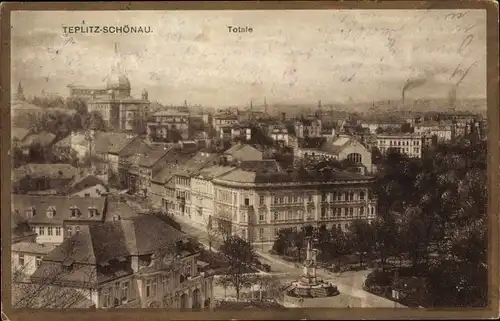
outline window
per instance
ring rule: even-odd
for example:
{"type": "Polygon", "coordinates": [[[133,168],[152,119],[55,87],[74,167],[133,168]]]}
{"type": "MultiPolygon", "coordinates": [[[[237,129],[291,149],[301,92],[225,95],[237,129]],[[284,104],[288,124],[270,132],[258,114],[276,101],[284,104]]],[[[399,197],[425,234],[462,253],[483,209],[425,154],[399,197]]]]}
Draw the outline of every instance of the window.
{"type": "Polygon", "coordinates": [[[245,206],[249,206],[250,205],[249,202],[249,198],[245,198],[244,200],[244,204],[245,206]]]}
{"type": "Polygon", "coordinates": [[[68,237],[72,236],[73,232],[71,227],[68,227],[67,230],[67,237],[68,237]]]}
{"type": "Polygon", "coordinates": [[[146,280],[146,297],[150,297],[151,295],[151,280],[147,279],[149,280],[146,280]]]}
{"type": "Polygon", "coordinates": [[[354,200],[354,192],[350,192],[349,195],[349,200],[352,201],[354,200]]]}
{"type": "Polygon", "coordinates": [[[56,236],[60,236],[61,234],[61,227],[57,226],[59,227],[55,227],[55,234],[56,236]]]}
{"type": "Polygon", "coordinates": [[[276,195],[274,198],[274,204],[278,204],[278,198],[276,195]]]}
{"type": "Polygon", "coordinates": [[[299,203],[298,196],[294,196],[293,199],[293,203],[299,203]]]}
{"type": "Polygon", "coordinates": [[[73,206],[70,208],[71,212],[71,216],[74,217],[79,216],[79,209],[75,206],[73,206]]]}
{"type": "Polygon", "coordinates": [[[360,198],[361,200],[365,200],[365,192],[361,191],[360,194],[360,198]]]}
{"type": "Polygon", "coordinates": [[[259,215],[259,222],[263,222],[264,220],[264,215],[265,214],[261,213],[259,215]]]}
{"type": "Polygon", "coordinates": [[[163,285],[163,289],[164,293],[167,293],[168,289],[168,276],[163,276],[162,279],[163,285]]]}
{"type": "Polygon", "coordinates": [[[47,216],[48,218],[52,218],[55,214],[55,208],[52,206],[50,206],[47,211],[47,216]]]}
{"type": "Polygon", "coordinates": [[[374,215],[374,212],[375,208],[373,207],[371,207],[371,214],[374,215]]]}
{"type": "Polygon", "coordinates": [[[110,307],[111,305],[111,299],[110,290],[109,288],[104,290],[104,294],[103,307],[110,307]]]}
{"type": "Polygon", "coordinates": [[[261,228],[259,230],[259,235],[260,239],[263,239],[264,237],[264,230],[265,229],[261,228]]]}
{"type": "Polygon", "coordinates": [[[24,254],[19,254],[18,258],[18,262],[19,266],[24,266],[25,262],[24,254]]]}
{"type": "Polygon", "coordinates": [[[279,197],[278,200],[279,200],[279,204],[283,204],[284,200],[284,198],[283,197],[279,197]]]}
{"type": "Polygon", "coordinates": [[[37,268],[40,267],[40,266],[42,262],[42,257],[40,256],[36,256],[35,261],[36,259],[35,263],[36,261],[36,266],[37,268]]]}
{"type": "Polygon", "coordinates": [[[157,295],[157,278],[154,278],[152,284],[152,295],[155,296],[157,295]]]}
{"type": "Polygon", "coordinates": [[[265,201],[264,196],[259,196],[259,203],[260,205],[264,205],[264,199],[265,201]]]}
{"type": "Polygon", "coordinates": [[[342,212],[342,208],[336,208],[336,212],[338,217],[340,217],[342,212]]]}
{"type": "Polygon", "coordinates": [[[323,208],[321,210],[321,218],[325,218],[326,214],[326,210],[327,209],[323,208]]]}
{"type": "Polygon", "coordinates": [[[32,218],[36,213],[35,214],[35,209],[33,207],[29,207],[26,211],[26,215],[30,218],[32,218]]]}
{"type": "Polygon", "coordinates": [[[349,216],[353,216],[354,212],[354,208],[349,208],[349,216]]]}
{"type": "Polygon", "coordinates": [[[288,217],[287,217],[290,221],[293,217],[293,213],[290,209],[290,211],[288,211],[288,217]]]}
{"type": "Polygon", "coordinates": [[[48,236],[52,236],[53,234],[53,228],[54,227],[51,226],[47,227],[47,234],[48,236]]]}
{"type": "Polygon", "coordinates": [[[127,281],[122,283],[121,292],[121,299],[122,301],[126,301],[128,300],[128,296],[129,282],[127,281]]]}
{"type": "Polygon", "coordinates": [[[39,234],[40,236],[44,236],[45,232],[45,228],[42,226],[40,226],[39,229],[39,234]]]}
{"type": "Polygon", "coordinates": [[[364,209],[362,206],[360,209],[360,213],[359,211],[360,215],[364,215],[364,209]]]}

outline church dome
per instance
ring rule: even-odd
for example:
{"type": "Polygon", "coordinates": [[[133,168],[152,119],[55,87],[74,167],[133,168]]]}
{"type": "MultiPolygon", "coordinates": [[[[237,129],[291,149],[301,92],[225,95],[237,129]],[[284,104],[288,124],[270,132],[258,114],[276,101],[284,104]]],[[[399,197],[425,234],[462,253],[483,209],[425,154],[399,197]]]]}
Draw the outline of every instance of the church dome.
{"type": "Polygon", "coordinates": [[[131,87],[129,79],[123,74],[113,74],[108,77],[107,82],[107,89],[130,89],[131,87]]]}

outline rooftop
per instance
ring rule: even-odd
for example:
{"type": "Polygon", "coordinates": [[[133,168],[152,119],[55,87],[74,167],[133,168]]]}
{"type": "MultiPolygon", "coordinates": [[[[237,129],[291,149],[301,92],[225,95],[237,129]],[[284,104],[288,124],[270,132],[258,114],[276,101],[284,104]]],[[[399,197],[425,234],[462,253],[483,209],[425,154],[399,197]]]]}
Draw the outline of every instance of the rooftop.
{"type": "Polygon", "coordinates": [[[250,183],[261,184],[284,183],[317,183],[333,181],[360,181],[371,180],[372,177],[355,173],[332,170],[324,171],[307,170],[302,168],[288,171],[271,172],[263,171],[248,171],[241,169],[237,169],[219,177],[213,180],[219,182],[250,183]]]}
{"type": "Polygon", "coordinates": [[[13,170],[13,181],[16,181],[28,175],[33,178],[42,177],[46,177],[54,179],[58,178],[69,179],[75,178],[78,175],[79,171],[78,169],[69,164],[37,164],[32,163],[23,165],[13,170]]]}
{"type": "Polygon", "coordinates": [[[13,212],[22,217],[29,223],[61,224],[65,221],[103,221],[105,213],[105,199],[100,197],[99,198],[85,197],[55,196],[33,196],[12,194],[12,208],[13,212]],[[72,217],[72,208],[80,210],[72,217]],[[97,211],[92,217],[90,214],[91,208],[97,211]],[[32,216],[27,210],[34,210],[32,216]],[[49,210],[53,210],[49,216],[49,210]]]}
{"type": "Polygon", "coordinates": [[[117,154],[130,143],[136,138],[131,136],[126,133],[112,132],[96,132],[94,140],[95,144],[95,151],[98,153],[112,153],[117,154]]]}
{"type": "Polygon", "coordinates": [[[42,131],[42,132],[35,134],[31,134],[26,137],[25,138],[21,143],[21,146],[28,147],[34,144],[38,144],[43,147],[45,147],[49,146],[53,143],[57,136],[53,134],[46,131],[42,131]]]}
{"type": "Polygon", "coordinates": [[[28,129],[16,127],[13,127],[11,130],[11,140],[16,140],[20,141],[24,139],[29,133],[30,132],[28,129]]]}
{"type": "Polygon", "coordinates": [[[20,243],[16,243],[12,244],[11,250],[15,252],[19,252],[35,254],[41,254],[45,255],[54,250],[56,246],[54,245],[39,244],[34,242],[18,242],[20,243]]]}

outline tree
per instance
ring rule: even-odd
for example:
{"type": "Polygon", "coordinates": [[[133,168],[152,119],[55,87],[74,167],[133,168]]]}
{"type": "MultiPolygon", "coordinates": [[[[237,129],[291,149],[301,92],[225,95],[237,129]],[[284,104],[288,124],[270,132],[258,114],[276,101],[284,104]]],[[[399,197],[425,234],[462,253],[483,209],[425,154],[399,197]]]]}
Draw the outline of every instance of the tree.
{"type": "Polygon", "coordinates": [[[401,125],[401,132],[404,133],[413,133],[414,131],[414,130],[413,126],[409,123],[405,123],[401,125]]]}
{"type": "Polygon", "coordinates": [[[212,253],[212,247],[213,243],[217,236],[219,231],[217,229],[214,225],[213,219],[211,215],[207,217],[206,216],[204,217],[206,233],[207,233],[207,239],[210,253],[211,251],[212,253]]]}
{"type": "Polygon", "coordinates": [[[297,251],[297,259],[300,260],[301,258],[301,250],[303,249],[305,240],[305,235],[304,231],[298,231],[293,233],[293,238],[292,243],[294,247],[297,251]]]}
{"type": "Polygon", "coordinates": [[[230,264],[227,270],[221,277],[226,280],[222,282],[228,282],[236,291],[237,300],[239,300],[241,289],[248,287],[253,280],[252,276],[247,273],[251,266],[258,262],[256,253],[253,247],[248,242],[237,236],[231,236],[224,240],[224,241],[220,247],[220,251],[230,264]]]}
{"type": "MultiPolygon", "coordinates": [[[[44,273],[35,278],[31,277],[27,274],[27,265],[19,266],[16,262],[12,262],[12,304],[14,308],[50,308],[65,309],[78,307],[78,304],[85,299],[84,291],[88,291],[93,288],[93,282],[97,277],[97,272],[95,268],[90,268],[85,264],[75,264],[69,269],[62,268],[61,264],[53,264],[44,260],[42,263],[44,273]],[[78,288],[64,286],[64,280],[68,277],[74,276],[75,273],[80,275],[78,288]]],[[[79,248],[79,241],[73,238],[65,241],[62,251],[65,258],[73,258],[79,248]]],[[[81,262],[88,262],[90,258],[82,257],[81,262]]]]}
{"type": "Polygon", "coordinates": [[[395,220],[393,216],[385,215],[387,216],[380,216],[373,222],[373,226],[375,235],[375,240],[374,249],[376,254],[380,260],[381,265],[383,270],[384,270],[388,258],[396,253],[396,249],[395,246],[398,241],[398,232],[395,220]]]}
{"type": "Polygon", "coordinates": [[[289,252],[292,248],[294,244],[294,241],[295,235],[292,229],[290,228],[287,228],[279,230],[278,235],[275,241],[274,241],[272,249],[278,254],[281,255],[285,255],[289,253],[289,252]]]}
{"type": "Polygon", "coordinates": [[[91,129],[101,131],[105,131],[106,129],[106,125],[101,114],[97,111],[93,111],[83,116],[83,128],[84,130],[91,129]]]}
{"type": "Polygon", "coordinates": [[[229,278],[225,277],[218,277],[216,280],[215,284],[222,287],[224,290],[224,299],[228,298],[227,297],[227,288],[231,286],[231,283],[229,278]]]}
{"type": "Polygon", "coordinates": [[[363,264],[363,258],[366,256],[372,256],[373,247],[375,238],[374,235],[375,234],[373,228],[367,221],[363,220],[354,220],[349,226],[348,236],[353,247],[353,249],[359,257],[360,266],[363,264]]]}

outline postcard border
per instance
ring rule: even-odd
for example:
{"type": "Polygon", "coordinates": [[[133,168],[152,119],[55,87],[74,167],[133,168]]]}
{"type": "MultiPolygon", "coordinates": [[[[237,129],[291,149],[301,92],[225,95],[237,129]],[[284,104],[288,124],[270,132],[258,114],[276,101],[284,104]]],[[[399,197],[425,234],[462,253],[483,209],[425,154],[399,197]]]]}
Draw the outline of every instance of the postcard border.
{"type": "Polygon", "coordinates": [[[1,197],[2,247],[2,280],[7,280],[3,283],[2,299],[3,311],[10,320],[65,320],[69,319],[92,320],[96,317],[100,320],[119,318],[123,320],[157,319],[198,320],[245,319],[377,319],[381,318],[392,319],[429,319],[433,318],[446,319],[458,319],[491,318],[499,316],[500,245],[498,233],[500,224],[499,213],[500,206],[498,177],[499,171],[500,134],[499,129],[500,118],[499,109],[498,3],[492,1],[439,1],[340,1],[288,1],[232,2],[144,2],[134,3],[128,2],[100,3],[82,2],[38,3],[2,3],[0,9],[1,26],[0,69],[3,71],[0,76],[1,113],[0,124],[1,197]],[[11,286],[10,216],[11,179],[10,140],[11,129],[10,114],[10,11],[27,10],[57,11],[62,10],[243,10],[318,9],[460,9],[485,9],[487,13],[487,67],[488,163],[488,178],[489,196],[488,200],[489,230],[489,290],[490,306],[485,309],[390,309],[368,308],[334,309],[290,309],[283,311],[257,311],[253,310],[214,312],[176,312],[159,309],[145,309],[102,311],[82,309],[74,309],[61,312],[50,310],[12,309],[10,292],[11,286]]]}

